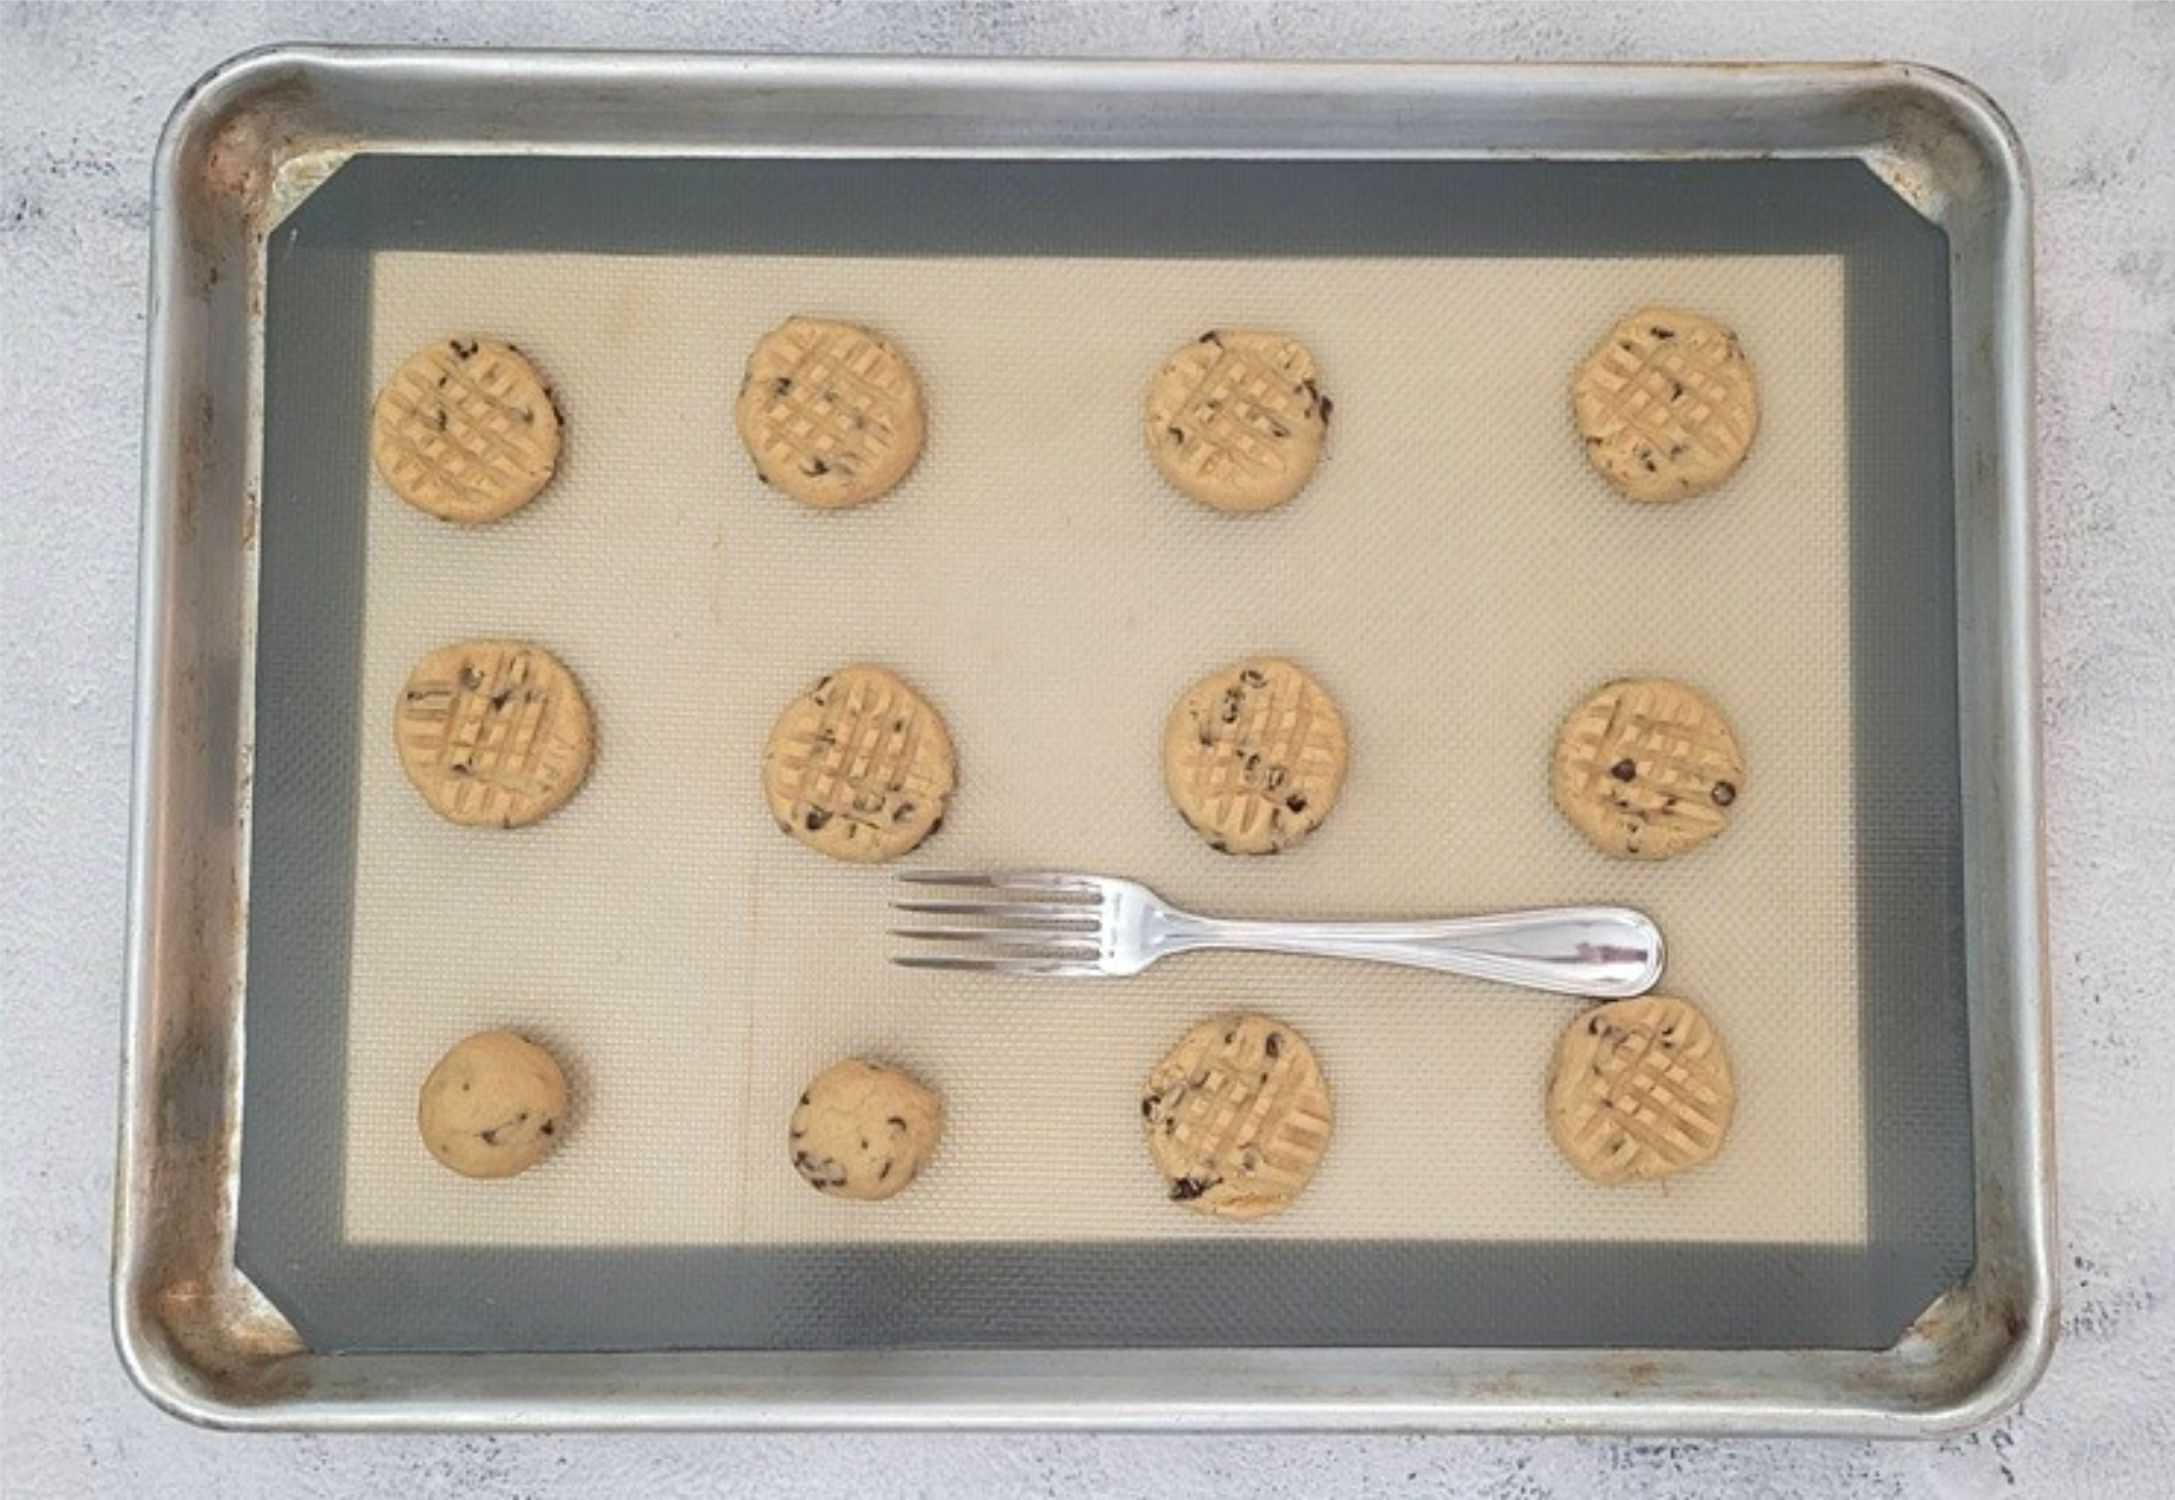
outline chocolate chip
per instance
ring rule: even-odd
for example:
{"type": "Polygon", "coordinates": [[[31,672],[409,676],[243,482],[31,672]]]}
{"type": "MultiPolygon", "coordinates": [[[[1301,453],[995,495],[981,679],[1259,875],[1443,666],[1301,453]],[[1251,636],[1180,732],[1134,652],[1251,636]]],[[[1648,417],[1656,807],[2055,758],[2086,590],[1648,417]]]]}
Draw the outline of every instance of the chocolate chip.
{"type": "Polygon", "coordinates": [[[1269,430],[1274,437],[1280,439],[1288,438],[1290,434],[1289,428],[1271,417],[1268,421],[1269,430]]]}
{"type": "Polygon", "coordinates": [[[1266,1055],[1271,1058],[1279,1057],[1281,1052],[1281,1034],[1271,1032],[1264,1043],[1266,1055]]]}
{"type": "Polygon", "coordinates": [[[1618,781],[1628,783],[1636,778],[1636,762],[1629,758],[1623,758],[1611,766],[1609,774],[1618,781]]]}
{"type": "Polygon", "coordinates": [[[805,1092],[799,1097],[798,1103],[802,1106],[808,1106],[811,1102],[810,1095],[805,1092]]]}
{"type": "Polygon", "coordinates": [[[1141,1104],[1141,1113],[1144,1118],[1153,1118],[1155,1099],[1153,1095],[1142,1099],[1141,1104]]]}
{"type": "Polygon", "coordinates": [[[1298,814],[1303,813],[1308,805],[1308,799],[1302,794],[1294,794],[1285,800],[1285,806],[1291,813],[1298,814]]]}
{"type": "Polygon", "coordinates": [[[1259,688],[1266,686],[1267,680],[1265,673],[1256,668],[1246,668],[1241,671],[1240,678],[1241,683],[1248,687],[1259,688]]]}
{"type": "Polygon", "coordinates": [[[492,696],[490,700],[492,708],[496,710],[503,710],[511,696],[511,689],[506,689],[492,696]]]}
{"type": "Polygon", "coordinates": [[[449,346],[460,360],[465,361],[473,357],[478,351],[478,344],[473,341],[464,341],[456,338],[449,340],[449,346]]]}
{"type": "Polygon", "coordinates": [[[803,467],[803,472],[811,477],[819,477],[830,472],[830,465],[820,458],[812,458],[803,467]]]}
{"type": "Polygon", "coordinates": [[[444,433],[448,428],[448,415],[444,407],[440,406],[435,410],[435,428],[444,433]]]}
{"type": "Polygon", "coordinates": [[[546,1120],[540,1127],[541,1133],[546,1136],[551,1136],[555,1135],[555,1121],[551,1120],[546,1120]]]}
{"type": "Polygon", "coordinates": [[[1220,839],[1210,839],[1207,845],[1212,851],[1227,855],[1231,853],[1229,846],[1226,842],[1220,839]]]}
{"type": "Polygon", "coordinates": [[[1657,325],[1650,325],[1649,333],[1658,340],[1670,340],[1676,337],[1675,330],[1657,325]]]}
{"type": "Polygon", "coordinates": [[[793,386],[793,382],[790,377],[779,376],[773,379],[772,386],[773,395],[781,397],[789,393],[793,386]]]}
{"type": "Polygon", "coordinates": [[[910,801],[901,801],[893,811],[893,821],[897,823],[906,821],[912,814],[916,805],[910,801]]]}
{"type": "Polygon", "coordinates": [[[497,1142],[496,1128],[482,1130],[479,1134],[483,1143],[488,1146],[495,1146],[497,1142]]]}
{"type": "Polygon", "coordinates": [[[902,1117],[892,1116],[887,1118],[887,1124],[895,1130],[904,1133],[907,1128],[907,1121],[902,1117]]]}
{"type": "Polygon", "coordinates": [[[1196,1199],[1214,1185],[1214,1180],[1188,1176],[1172,1183],[1169,1196],[1172,1200],[1181,1202],[1196,1199]]]}
{"type": "Polygon", "coordinates": [[[1218,331],[1211,330],[1201,335],[1198,342],[1220,346],[1221,340],[1218,331]]]}
{"type": "Polygon", "coordinates": [[[1726,807],[1733,803],[1738,792],[1733,783],[1726,781],[1717,781],[1709,794],[1716,805],[1726,807]]]}
{"type": "Polygon", "coordinates": [[[821,809],[811,808],[807,813],[804,821],[807,831],[820,831],[830,821],[831,813],[821,809]]]}
{"type": "Polygon", "coordinates": [[[1671,379],[1671,398],[1672,402],[1682,399],[1685,389],[1682,382],[1671,379]]]}
{"type": "Polygon", "coordinates": [[[1185,440],[1185,434],[1182,428],[1174,425],[1165,428],[1172,442],[1182,444],[1185,440]]]}
{"type": "Polygon", "coordinates": [[[885,1158],[879,1173],[879,1182],[887,1179],[893,1167],[893,1159],[885,1158]]]}
{"type": "Polygon", "coordinates": [[[464,689],[472,691],[482,685],[483,679],[480,673],[474,667],[464,665],[461,669],[459,675],[460,684],[464,689]]]}

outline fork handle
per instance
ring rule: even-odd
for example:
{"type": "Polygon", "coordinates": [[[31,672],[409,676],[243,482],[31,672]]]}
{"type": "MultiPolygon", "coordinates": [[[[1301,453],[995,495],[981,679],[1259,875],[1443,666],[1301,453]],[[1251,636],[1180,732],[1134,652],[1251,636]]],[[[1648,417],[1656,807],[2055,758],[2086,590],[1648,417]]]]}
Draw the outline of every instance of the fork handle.
{"type": "Polygon", "coordinates": [[[1665,954],[1660,929],[1642,913],[1622,907],[1564,907],[1435,920],[1346,922],[1296,922],[1220,919],[1170,912],[1162,946],[1165,953],[1211,949],[1241,949],[1373,961],[1451,973],[1550,992],[1605,998],[1626,998],[1650,991],[1661,974],[1665,954]]]}

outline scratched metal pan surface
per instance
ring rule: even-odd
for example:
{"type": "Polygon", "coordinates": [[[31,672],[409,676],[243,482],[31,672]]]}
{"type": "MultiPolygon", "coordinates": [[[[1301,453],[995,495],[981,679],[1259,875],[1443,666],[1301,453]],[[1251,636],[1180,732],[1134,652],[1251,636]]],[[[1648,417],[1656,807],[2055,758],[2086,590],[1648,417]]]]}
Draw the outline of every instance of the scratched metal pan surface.
{"type": "Polygon", "coordinates": [[[1962,81],[1917,66],[1661,67],[960,63],[284,48],[234,59],[180,102],[158,154],[147,414],[134,851],[112,1308],[122,1361],[152,1400],[188,1419],[225,1427],[1019,1427],[1698,1431],[1928,1435],[1978,1423],[2022,1397],[2050,1352],[2054,1234],[2038,809],[2036,605],[2030,483],[2029,212],[2021,151],[1997,108],[1962,81]],[[367,390],[377,324],[340,288],[381,255],[782,256],[880,245],[886,256],[970,257],[1022,259],[1285,255],[1335,274],[1403,255],[1486,259],[1825,256],[1837,267],[1849,497],[1846,516],[1852,936],[1865,1170],[1861,1235],[1833,1245],[1191,1237],[1151,1246],[989,1236],[966,1249],[895,1243],[573,1246],[478,1259],[384,1233],[363,1253],[337,1242],[371,1205],[327,1194],[354,1162],[333,1153],[346,966],[357,884],[352,769],[311,750],[325,725],[354,727],[358,639],[321,622],[360,616],[389,563],[350,532],[354,496],[314,513],[294,475],[367,390]]]}

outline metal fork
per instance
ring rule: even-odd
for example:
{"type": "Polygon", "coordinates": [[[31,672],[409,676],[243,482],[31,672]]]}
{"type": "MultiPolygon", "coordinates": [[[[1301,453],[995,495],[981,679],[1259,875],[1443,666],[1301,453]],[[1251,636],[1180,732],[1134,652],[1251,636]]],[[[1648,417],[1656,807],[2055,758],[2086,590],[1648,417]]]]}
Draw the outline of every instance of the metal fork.
{"type": "Polygon", "coordinates": [[[973,925],[896,927],[893,936],[960,945],[958,953],[899,953],[892,961],[906,967],[1054,977],[1128,977],[1173,954],[1212,949],[1236,949],[1359,959],[1454,973],[1543,991],[1606,998],[1634,997],[1651,989],[1663,970],[1663,939],[1653,921],[1632,909],[1600,906],[1553,908],[1444,919],[1391,921],[1267,921],[1212,918],[1179,910],[1140,883],[1112,877],[1050,871],[971,872],[911,870],[896,876],[907,885],[974,888],[981,896],[894,900],[894,909],[911,914],[966,919],[973,925]]]}

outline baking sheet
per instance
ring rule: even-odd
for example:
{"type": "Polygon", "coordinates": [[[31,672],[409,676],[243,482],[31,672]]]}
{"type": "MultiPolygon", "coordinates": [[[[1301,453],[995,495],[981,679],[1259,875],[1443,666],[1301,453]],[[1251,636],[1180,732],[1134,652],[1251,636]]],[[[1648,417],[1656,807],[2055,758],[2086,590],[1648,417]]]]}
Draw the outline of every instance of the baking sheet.
{"type": "Polygon", "coordinates": [[[369,489],[340,1233],[352,1244],[682,1246],[1193,1238],[1861,1242],[1867,1229],[1860,1065],[1842,259],[1833,255],[1577,259],[1183,260],[459,254],[377,252],[367,346],[373,384],[424,340],[476,328],[519,342],[556,382],[569,427],[565,468],[544,498],[501,526],[463,534],[369,489]],[[1725,1034],[1743,1098],[1729,1145],[1713,1167],[1661,1186],[1590,1188],[1555,1157],[1539,1115],[1548,1048],[1575,1004],[1434,976],[1267,957],[1186,958],[1131,982],[1033,983],[909,974],[886,965],[886,876],[825,861],[775,832],[757,790],[756,759],[774,713],[813,676],[856,658],[901,670],[941,708],[960,747],[962,786],[949,821],[917,863],[1069,865],[1137,875],[1176,900],[1234,914],[1383,915],[1606,899],[1652,911],[1672,943],[1667,988],[1698,1000],[1725,1034]],[[1240,1230],[1165,1203],[1138,1137],[1137,1088],[1148,1067],[1199,1014],[1240,1004],[1280,1015],[1315,1041],[1338,1106],[1338,1132],[1321,1175],[1293,1212],[1240,1230]],[[404,784],[390,749],[389,712],[410,663],[431,646],[472,633],[528,635],[571,664],[596,707],[602,749],[593,782],[541,827],[498,837],[440,824],[404,784]],[[1221,859],[1181,826],[1162,793],[1156,750],[1168,705],[1193,677],[1254,650],[1294,655],[1339,698],[1354,734],[1353,772],[1337,812],[1304,848],[1270,862],[1221,859]],[[1747,468],[1717,495],[1669,509],[1618,502],[1586,468],[1568,420],[1568,370],[1622,310],[1677,300],[1736,325],[1762,379],[1763,431],[1747,468]],[[742,359],[763,329],[799,310],[879,326],[916,361],[932,408],[929,451],[904,487],[872,507],[826,516],[760,487],[728,419],[742,359]],[[1751,763],[1751,791],[1723,840],[1669,865],[1618,865],[1590,852],[1547,802],[1545,758],[1560,716],[1603,677],[1676,674],[1705,687],[1733,720],[1751,763]],[[1310,344],[1338,406],[1326,460],[1309,489],[1278,513],[1230,521],[1177,498],[1153,475],[1137,435],[1143,382],[1167,348],[1215,323],[1284,327],[1310,344]],[[446,1175],[415,1139],[414,1088],[445,1045],[489,1024],[530,1030],[570,1068],[576,1124],[551,1164],[486,1188],[446,1175]],[[805,1077],[847,1052],[893,1058],[944,1091],[946,1143],[913,1191],[874,1211],[813,1195],[789,1168],[783,1121],[805,1077]]]}

